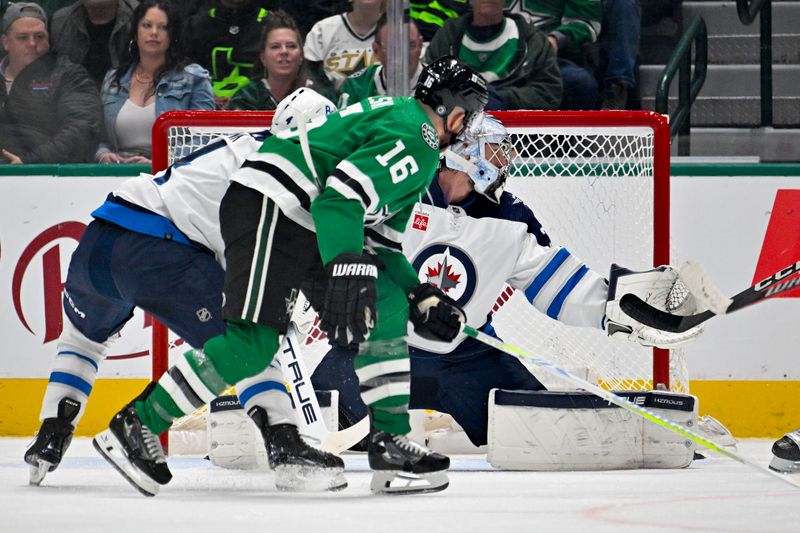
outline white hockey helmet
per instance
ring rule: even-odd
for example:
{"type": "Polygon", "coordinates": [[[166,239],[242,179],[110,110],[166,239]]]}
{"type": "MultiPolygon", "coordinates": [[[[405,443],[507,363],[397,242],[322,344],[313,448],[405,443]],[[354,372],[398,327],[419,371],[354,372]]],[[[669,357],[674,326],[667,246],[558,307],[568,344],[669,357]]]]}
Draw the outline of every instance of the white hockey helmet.
{"type": "Polygon", "coordinates": [[[303,87],[296,90],[287,96],[278,104],[272,120],[271,131],[275,133],[297,127],[300,116],[304,122],[315,118],[333,113],[338,110],[335,104],[325,97],[310,88],[303,87]]]}
{"type": "Polygon", "coordinates": [[[512,150],[508,132],[501,122],[493,117],[485,115],[480,123],[476,124],[470,131],[465,132],[465,140],[457,143],[445,151],[444,156],[446,166],[451,169],[462,171],[469,175],[474,185],[475,191],[498,204],[504,188],[508,173],[508,167],[512,157],[512,150]],[[492,161],[504,161],[500,168],[492,161]]]}

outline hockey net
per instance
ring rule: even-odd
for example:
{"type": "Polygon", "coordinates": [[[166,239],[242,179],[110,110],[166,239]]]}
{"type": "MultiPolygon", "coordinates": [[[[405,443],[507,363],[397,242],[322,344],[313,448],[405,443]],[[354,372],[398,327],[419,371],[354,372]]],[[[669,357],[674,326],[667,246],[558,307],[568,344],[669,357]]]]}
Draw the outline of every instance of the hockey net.
{"type": "MultiPolygon", "coordinates": [[[[637,271],[669,262],[669,130],[666,117],[650,112],[552,112],[520,111],[491,113],[505,124],[511,135],[514,155],[507,189],[529,204],[556,246],[563,245],[595,271],[606,276],[612,261],[637,271]]],[[[658,388],[688,393],[689,383],[683,351],[649,350],[629,341],[608,338],[602,331],[564,326],[532,308],[520,293],[509,287],[498,298],[494,323],[496,331],[505,341],[535,355],[543,357],[611,390],[644,390],[658,388]]],[[[154,126],[153,163],[156,171],[221,135],[238,131],[267,129],[271,121],[271,112],[181,111],[163,114],[154,126]]],[[[171,352],[181,353],[182,349],[169,349],[176,342],[162,326],[154,330],[153,376],[159,376],[168,368],[171,352]]],[[[317,328],[313,328],[303,347],[311,369],[328,348],[317,328]]],[[[551,388],[570,388],[542,376],[538,376],[551,388]]],[[[194,425],[198,416],[177,423],[194,425]]]]}

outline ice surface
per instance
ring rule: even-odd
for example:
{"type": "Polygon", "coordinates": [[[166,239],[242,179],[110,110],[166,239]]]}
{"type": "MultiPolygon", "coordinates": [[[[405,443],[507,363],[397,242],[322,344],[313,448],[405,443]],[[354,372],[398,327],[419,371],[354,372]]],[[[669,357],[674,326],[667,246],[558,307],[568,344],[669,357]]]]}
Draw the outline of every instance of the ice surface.
{"type": "MultiPolygon", "coordinates": [[[[494,472],[481,456],[455,456],[449,489],[438,494],[409,496],[372,496],[369,492],[370,475],[364,455],[345,455],[349,488],[336,494],[288,494],[275,491],[269,471],[234,471],[215,468],[202,458],[170,457],[174,480],[155,498],[143,498],[92,449],[90,439],[76,439],[58,470],[47,475],[41,487],[28,486],[28,466],[21,459],[30,439],[0,438],[0,532],[156,533],[247,532],[379,533],[476,532],[496,533],[541,532],[678,532],[686,531],[741,532],[800,532],[800,491],[723,457],[697,461],[689,469],[664,471],[651,470],[561,473],[494,472]]],[[[739,453],[764,465],[769,464],[771,440],[740,441],[739,453]]]]}

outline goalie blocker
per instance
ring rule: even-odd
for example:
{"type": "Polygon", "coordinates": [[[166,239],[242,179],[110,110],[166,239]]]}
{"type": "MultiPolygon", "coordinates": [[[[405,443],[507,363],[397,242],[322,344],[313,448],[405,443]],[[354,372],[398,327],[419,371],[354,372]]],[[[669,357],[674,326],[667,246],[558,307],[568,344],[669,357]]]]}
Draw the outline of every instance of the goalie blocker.
{"type": "MultiPolygon", "coordinates": [[[[572,471],[653,468],[667,469],[688,467],[692,460],[696,446],[694,442],[653,424],[590,393],[581,391],[558,392],[550,391],[511,391],[495,389],[490,392],[488,435],[488,460],[494,467],[505,470],[572,471]]],[[[694,396],[660,391],[625,391],[616,393],[637,405],[644,407],[665,418],[694,430],[697,424],[698,402],[694,396]]]]}

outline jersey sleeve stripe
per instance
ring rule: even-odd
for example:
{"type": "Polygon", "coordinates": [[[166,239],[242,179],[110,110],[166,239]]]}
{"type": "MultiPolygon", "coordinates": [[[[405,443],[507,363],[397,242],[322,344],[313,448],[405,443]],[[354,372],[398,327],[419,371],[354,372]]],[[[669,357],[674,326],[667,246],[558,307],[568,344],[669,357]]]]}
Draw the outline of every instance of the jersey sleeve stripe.
{"type": "Polygon", "coordinates": [[[364,231],[365,241],[367,245],[385,248],[395,251],[402,252],[402,246],[401,244],[382,235],[373,228],[366,227],[364,231]]]}
{"type": "Polygon", "coordinates": [[[546,312],[547,315],[551,318],[557,320],[561,312],[564,302],[569,295],[587,273],[589,268],[585,265],[581,265],[581,267],[574,273],[552,301],[546,312]]]}
{"type": "Polygon", "coordinates": [[[359,201],[366,213],[370,211],[369,210],[371,200],[364,189],[359,182],[346,175],[339,169],[335,169],[329,178],[327,184],[328,187],[332,187],[346,198],[359,201]]]}
{"type": "MultiPolygon", "coordinates": [[[[308,193],[291,177],[279,167],[266,161],[260,160],[246,160],[242,165],[242,169],[251,169],[255,171],[269,175],[284,189],[296,197],[302,209],[307,211],[310,209],[311,199],[308,193]]],[[[309,181],[309,185],[313,185],[309,181]]]]}
{"type": "Polygon", "coordinates": [[[534,279],[525,291],[525,295],[530,302],[533,302],[543,288],[563,263],[569,258],[570,254],[565,248],[561,248],[538,275],[534,279]]]}
{"type": "MultiPolygon", "coordinates": [[[[377,209],[379,201],[379,196],[376,190],[372,179],[364,173],[350,161],[342,160],[337,166],[332,175],[335,179],[341,179],[337,177],[343,175],[355,181],[360,185],[364,195],[363,197],[368,199],[368,201],[364,201],[365,211],[369,213],[377,209]],[[336,172],[341,170],[341,174],[336,172]]],[[[352,182],[342,182],[347,185],[352,182]]]]}

